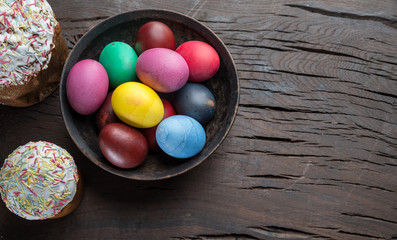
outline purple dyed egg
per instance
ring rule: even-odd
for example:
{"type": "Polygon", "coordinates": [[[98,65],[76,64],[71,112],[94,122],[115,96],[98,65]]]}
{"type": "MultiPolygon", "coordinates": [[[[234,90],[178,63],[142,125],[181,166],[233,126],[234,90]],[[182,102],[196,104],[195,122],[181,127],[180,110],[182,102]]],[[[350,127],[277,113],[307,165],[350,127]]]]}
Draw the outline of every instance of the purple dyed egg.
{"type": "Polygon", "coordinates": [[[95,112],[102,104],[106,98],[109,86],[109,82],[107,73],[105,69],[99,62],[90,59],[86,59],[78,62],[73,66],[68,75],[66,86],[66,90],[67,96],[69,103],[74,110],[80,114],[87,115],[95,112]]]}
{"type": "Polygon", "coordinates": [[[176,52],[172,50],[164,48],[152,48],[142,53],[138,58],[136,65],[136,71],[139,78],[142,82],[150,87],[156,91],[166,93],[177,91],[185,85],[188,79],[189,75],[189,70],[188,66],[186,62],[182,56],[176,52]]]}

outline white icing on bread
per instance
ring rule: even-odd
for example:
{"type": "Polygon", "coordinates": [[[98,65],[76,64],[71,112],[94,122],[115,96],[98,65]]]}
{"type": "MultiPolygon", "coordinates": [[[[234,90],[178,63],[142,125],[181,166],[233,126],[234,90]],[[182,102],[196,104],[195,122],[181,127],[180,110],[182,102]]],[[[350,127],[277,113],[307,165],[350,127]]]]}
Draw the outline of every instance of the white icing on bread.
{"type": "Polygon", "coordinates": [[[38,74],[41,70],[46,69],[51,58],[51,53],[55,46],[53,40],[55,28],[58,24],[51,7],[46,0],[0,0],[0,86],[13,85],[22,84],[38,74]]]}

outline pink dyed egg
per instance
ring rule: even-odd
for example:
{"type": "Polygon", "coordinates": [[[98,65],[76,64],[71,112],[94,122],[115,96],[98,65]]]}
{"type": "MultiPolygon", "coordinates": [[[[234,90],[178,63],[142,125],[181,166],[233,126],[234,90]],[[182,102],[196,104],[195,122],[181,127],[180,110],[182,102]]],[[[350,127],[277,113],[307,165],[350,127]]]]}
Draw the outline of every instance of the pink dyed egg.
{"type": "Polygon", "coordinates": [[[90,59],[86,59],[78,62],[72,68],[69,73],[66,84],[66,90],[67,96],[69,103],[74,110],[80,114],[87,115],[95,112],[102,104],[106,98],[109,86],[109,82],[107,73],[105,69],[99,62],[90,59]]]}
{"type": "Polygon", "coordinates": [[[142,82],[150,87],[155,90],[159,92],[167,93],[176,91],[183,87],[186,83],[188,79],[189,75],[189,70],[188,66],[186,62],[182,56],[176,52],[172,50],[164,48],[152,48],[142,53],[138,58],[136,65],[136,71],[139,78],[142,82]]]}

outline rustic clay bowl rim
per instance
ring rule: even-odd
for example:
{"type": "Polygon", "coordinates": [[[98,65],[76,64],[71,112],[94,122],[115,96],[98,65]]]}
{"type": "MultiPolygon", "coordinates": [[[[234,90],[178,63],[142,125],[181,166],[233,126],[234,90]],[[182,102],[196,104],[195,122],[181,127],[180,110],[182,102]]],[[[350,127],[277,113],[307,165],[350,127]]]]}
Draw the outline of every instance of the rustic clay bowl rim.
{"type": "Polygon", "coordinates": [[[91,161],[96,165],[113,174],[123,177],[136,180],[156,180],[169,178],[187,172],[201,163],[209,157],[221,144],[228,134],[234,122],[238,110],[239,94],[239,80],[235,64],[232,56],[223,42],[213,31],[193,18],[177,12],[167,10],[148,9],[127,12],[110,17],[92,28],[80,38],[69,55],[63,69],[62,74],[60,88],[60,102],[62,115],[68,132],[73,141],[82,153],[91,161]],[[213,141],[205,146],[202,152],[192,158],[184,160],[169,159],[163,154],[153,156],[153,158],[166,158],[165,162],[172,162],[172,164],[166,165],[161,164],[163,169],[156,169],[156,166],[147,167],[148,171],[145,172],[145,166],[127,170],[118,168],[110,164],[103,156],[95,145],[90,146],[88,140],[90,133],[85,132],[83,128],[77,126],[76,123],[84,123],[90,120],[84,120],[85,116],[80,116],[72,110],[68,102],[66,94],[66,82],[67,76],[72,66],[79,61],[81,56],[89,43],[105,32],[130,21],[137,21],[143,18],[150,20],[167,21],[176,21],[176,24],[184,24],[195,34],[199,34],[208,43],[216,49],[221,59],[221,64],[227,71],[228,82],[230,86],[230,92],[221,94],[229,94],[229,105],[227,109],[221,126],[217,128],[217,132],[213,141]]]}

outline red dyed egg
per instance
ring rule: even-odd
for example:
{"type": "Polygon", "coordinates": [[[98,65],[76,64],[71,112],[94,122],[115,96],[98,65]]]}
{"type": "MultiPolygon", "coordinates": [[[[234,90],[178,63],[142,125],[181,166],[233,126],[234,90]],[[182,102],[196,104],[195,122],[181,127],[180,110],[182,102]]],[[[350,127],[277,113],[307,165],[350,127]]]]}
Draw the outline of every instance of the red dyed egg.
{"type": "Polygon", "coordinates": [[[196,82],[200,82],[205,81],[209,79],[215,75],[219,68],[220,64],[220,59],[218,54],[215,49],[208,44],[204,42],[198,41],[188,41],[179,46],[176,50],[185,60],[188,65],[189,69],[189,81],[196,82]]]}
{"type": "Polygon", "coordinates": [[[147,155],[148,151],[148,144],[146,139],[141,132],[133,128],[121,123],[112,123],[107,125],[100,131],[99,138],[99,146],[101,151],[107,160],[114,165],[121,168],[133,168],[138,166],[143,163],[147,155]]]}
{"type": "Polygon", "coordinates": [[[167,48],[175,51],[175,38],[173,33],[171,29],[165,24],[161,22],[156,21],[152,21],[145,24],[137,31],[135,49],[139,55],[140,54],[145,51],[152,48],[167,48]]]}
{"type": "Polygon", "coordinates": [[[105,125],[112,123],[119,122],[121,122],[114,112],[113,109],[111,102],[111,97],[113,93],[113,91],[109,93],[108,93],[107,97],[106,97],[104,102],[98,111],[96,115],[96,124],[98,128],[98,129],[102,129],[105,125]]]}
{"type": "MultiPolygon", "coordinates": [[[[155,126],[150,128],[142,129],[142,132],[143,134],[146,138],[148,142],[149,150],[154,150],[159,149],[159,147],[156,140],[155,133],[156,135],[156,130],[158,125],[155,126]]],[[[161,99],[164,107],[164,116],[162,120],[163,120],[171,116],[176,115],[176,113],[171,103],[168,101],[164,99],[161,99]]]]}

